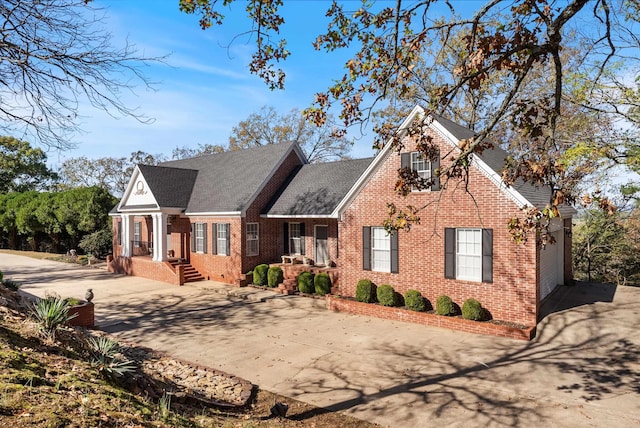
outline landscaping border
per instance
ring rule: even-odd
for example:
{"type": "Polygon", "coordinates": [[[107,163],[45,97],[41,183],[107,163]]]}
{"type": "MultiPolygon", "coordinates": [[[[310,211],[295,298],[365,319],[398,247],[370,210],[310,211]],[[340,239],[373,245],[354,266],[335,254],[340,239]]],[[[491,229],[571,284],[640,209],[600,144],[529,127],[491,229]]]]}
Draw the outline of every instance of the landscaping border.
{"type": "Polygon", "coordinates": [[[385,319],[419,324],[444,328],[472,333],[511,338],[521,340],[532,340],[536,334],[536,326],[522,328],[485,321],[484,322],[467,320],[460,317],[443,316],[430,313],[412,311],[397,307],[388,307],[377,304],[359,302],[354,300],[339,297],[335,295],[326,295],[327,309],[336,312],[342,312],[375,317],[385,319]]]}

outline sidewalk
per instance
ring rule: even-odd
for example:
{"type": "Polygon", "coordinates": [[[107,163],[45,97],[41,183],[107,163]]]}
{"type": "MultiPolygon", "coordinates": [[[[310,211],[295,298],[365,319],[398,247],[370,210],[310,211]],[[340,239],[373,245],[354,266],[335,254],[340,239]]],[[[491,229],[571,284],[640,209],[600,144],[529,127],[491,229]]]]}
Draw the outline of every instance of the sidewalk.
{"type": "Polygon", "coordinates": [[[561,288],[545,306],[546,318],[540,323],[536,340],[527,342],[476,335],[326,311],[323,300],[281,295],[251,288],[238,289],[210,281],[179,287],[140,278],[119,276],[102,271],[0,253],[0,271],[23,284],[23,292],[41,296],[50,290],[65,296],[83,297],[86,288],[94,288],[97,322],[103,329],[123,339],[164,351],[177,357],[235,374],[271,391],[387,426],[399,427],[448,426],[545,426],[572,427],[595,426],[640,426],[640,340],[636,330],[640,320],[640,289],[597,284],[561,288]]]}

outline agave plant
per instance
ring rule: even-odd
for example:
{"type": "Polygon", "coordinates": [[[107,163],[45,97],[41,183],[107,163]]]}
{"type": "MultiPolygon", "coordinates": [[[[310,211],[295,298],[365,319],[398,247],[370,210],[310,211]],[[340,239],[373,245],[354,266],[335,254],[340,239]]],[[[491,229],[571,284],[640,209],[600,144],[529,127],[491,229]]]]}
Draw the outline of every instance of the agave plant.
{"type": "Polygon", "coordinates": [[[119,351],[120,347],[117,341],[105,336],[88,336],[87,343],[90,349],[92,360],[90,364],[102,374],[106,376],[120,376],[135,369],[135,365],[133,361],[121,358],[119,351]]]}
{"type": "Polygon", "coordinates": [[[49,296],[36,302],[32,308],[32,312],[40,330],[48,340],[55,340],[56,333],[59,328],[70,320],[76,317],[78,314],[68,315],[69,306],[66,300],[59,297],[49,296]]]}

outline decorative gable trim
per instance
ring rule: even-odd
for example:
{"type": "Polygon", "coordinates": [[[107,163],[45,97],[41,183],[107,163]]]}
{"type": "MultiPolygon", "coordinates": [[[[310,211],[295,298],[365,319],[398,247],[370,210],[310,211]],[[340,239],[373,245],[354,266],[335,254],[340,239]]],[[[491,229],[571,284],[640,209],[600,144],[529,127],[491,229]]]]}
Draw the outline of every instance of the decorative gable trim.
{"type": "Polygon", "coordinates": [[[118,212],[151,211],[159,211],[159,206],[155,197],[151,191],[147,182],[140,170],[138,166],[136,166],[133,172],[130,180],[117,208],[118,212]]]}

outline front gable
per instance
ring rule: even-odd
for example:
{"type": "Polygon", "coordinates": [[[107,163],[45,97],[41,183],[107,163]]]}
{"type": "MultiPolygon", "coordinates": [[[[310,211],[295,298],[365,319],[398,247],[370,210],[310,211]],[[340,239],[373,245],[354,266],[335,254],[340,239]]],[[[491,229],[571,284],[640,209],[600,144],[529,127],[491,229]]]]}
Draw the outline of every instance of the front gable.
{"type": "Polygon", "coordinates": [[[156,198],[151,190],[147,181],[141,172],[139,167],[137,165],[134,169],[133,173],[117,209],[120,212],[150,211],[159,210],[159,206],[156,198]]]}

